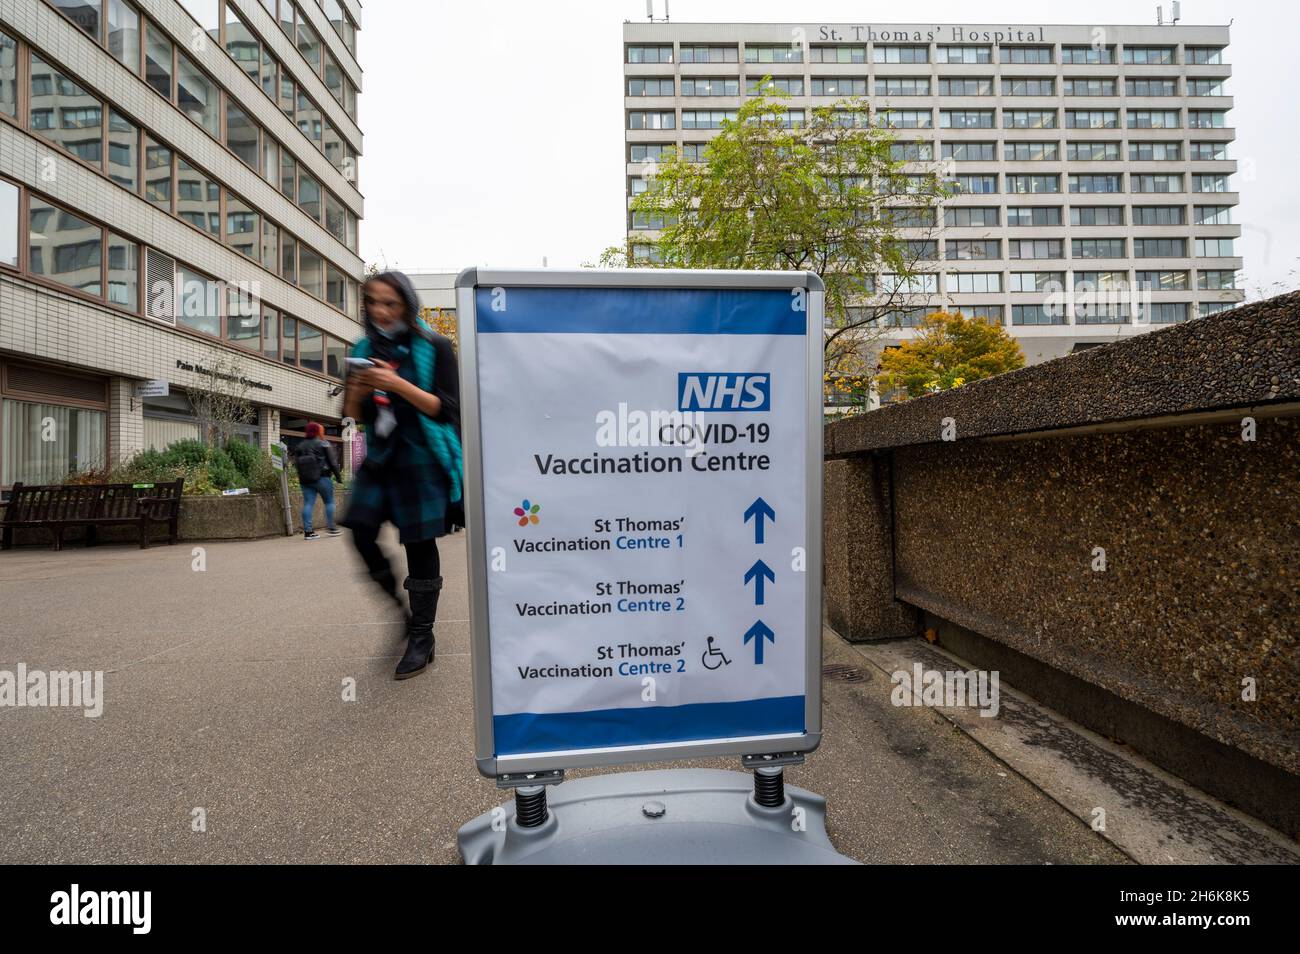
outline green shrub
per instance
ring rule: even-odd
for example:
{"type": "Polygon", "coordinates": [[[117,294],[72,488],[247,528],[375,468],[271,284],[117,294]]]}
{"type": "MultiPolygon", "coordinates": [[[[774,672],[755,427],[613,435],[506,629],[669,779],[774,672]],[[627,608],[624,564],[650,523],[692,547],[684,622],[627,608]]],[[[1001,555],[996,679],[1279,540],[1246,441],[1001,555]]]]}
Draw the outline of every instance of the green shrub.
{"type": "Polygon", "coordinates": [[[169,445],[163,453],[169,463],[184,465],[200,465],[207,462],[210,450],[204,442],[195,438],[188,438],[176,441],[169,445]]]}
{"type": "Polygon", "coordinates": [[[226,442],[224,450],[242,477],[247,480],[252,478],[255,469],[259,458],[266,456],[256,447],[235,437],[226,442]]]}

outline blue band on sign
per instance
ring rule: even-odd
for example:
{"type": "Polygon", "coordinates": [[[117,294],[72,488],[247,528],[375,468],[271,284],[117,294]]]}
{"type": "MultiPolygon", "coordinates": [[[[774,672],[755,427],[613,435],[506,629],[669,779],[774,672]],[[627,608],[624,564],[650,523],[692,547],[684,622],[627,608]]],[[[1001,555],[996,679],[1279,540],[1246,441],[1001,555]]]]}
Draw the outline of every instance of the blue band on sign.
{"type": "Polygon", "coordinates": [[[791,289],[726,289],[515,287],[494,288],[480,287],[476,291],[476,317],[478,333],[688,334],[803,335],[807,333],[806,293],[802,298],[805,310],[795,311],[796,299],[791,289]]]}
{"type": "Polygon", "coordinates": [[[626,708],[545,714],[525,713],[493,716],[496,756],[564,750],[786,734],[805,733],[805,697],[801,695],[745,701],[689,704],[671,707],[626,708]]]}

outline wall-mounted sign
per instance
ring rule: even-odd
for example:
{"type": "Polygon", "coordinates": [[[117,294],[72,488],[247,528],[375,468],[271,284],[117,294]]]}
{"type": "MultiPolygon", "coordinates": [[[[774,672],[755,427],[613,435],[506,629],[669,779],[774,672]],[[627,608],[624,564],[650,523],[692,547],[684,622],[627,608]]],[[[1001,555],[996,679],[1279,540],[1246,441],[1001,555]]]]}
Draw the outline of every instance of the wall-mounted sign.
{"type": "Polygon", "coordinates": [[[160,397],[169,395],[169,382],[165,380],[152,379],[140,382],[138,386],[138,397],[160,397]]]}

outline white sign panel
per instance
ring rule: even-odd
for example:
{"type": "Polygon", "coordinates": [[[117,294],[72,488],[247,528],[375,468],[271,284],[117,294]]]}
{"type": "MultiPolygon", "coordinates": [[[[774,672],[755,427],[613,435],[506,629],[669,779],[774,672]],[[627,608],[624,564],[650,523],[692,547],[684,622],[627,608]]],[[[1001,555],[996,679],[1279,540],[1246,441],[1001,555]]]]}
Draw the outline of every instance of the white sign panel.
{"type": "Polygon", "coordinates": [[[138,397],[144,397],[169,396],[169,381],[158,379],[142,380],[138,385],[138,397]]]}
{"type": "MultiPolygon", "coordinates": [[[[473,288],[471,367],[464,370],[477,400],[465,402],[472,460],[471,516],[473,575],[487,618],[475,620],[480,753],[498,773],[511,766],[598,764],[666,757],[670,750],[773,752],[813,748],[819,727],[808,723],[820,667],[809,649],[818,642],[820,580],[808,570],[819,554],[820,525],[808,528],[810,488],[820,501],[821,287],[815,276],[741,272],[752,283],[708,288],[716,273],[663,273],[674,285],[563,285],[565,273],[542,273],[556,284],[484,283],[473,288]],[[809,419],[819,424],[810,442],[809,419]]],[[[620,273],[627,282],[646,279],[634,272],[620,273]]]]}

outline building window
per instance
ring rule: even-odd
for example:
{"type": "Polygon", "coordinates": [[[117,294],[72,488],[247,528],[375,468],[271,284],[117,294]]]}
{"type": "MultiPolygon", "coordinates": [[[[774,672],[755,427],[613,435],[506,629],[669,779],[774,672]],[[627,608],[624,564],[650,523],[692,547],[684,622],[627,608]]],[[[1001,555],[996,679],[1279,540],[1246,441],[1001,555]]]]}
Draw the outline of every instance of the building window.
{"type": "Polygon", "coordinates": [[[933,113],[929,110],[906,110],[882,109],[877,112],[878,125],[890,128],[933,128],[933,113]]]}
{"type": "Polygon", "coordinates": [[[182,266],[176,267],[177,317],[180,324],[213,337],[221,337],[222,325],[221,307],[222,285],[215,280],[182,266]]]}
{"type": "Polygon", "coordinates": [[[1133,238],[1133,258],[1181,258],[1186,257],[1186,240],[1181,238],[1172,239],[1154,238],[1133,238]]]}
{"type": "Polygon", "coordinates": [[[1042,304],[1023,305],[1012,304],[1012,325],[1062,325],[1066,323],[1063,307],[1058,305],[1042,304]]]}
{"type": "Polygon", "coordinates": [[[1135,110],[1129,109],[1127,113],[1127,127],[1131,129],[1136,128],[1181,128],[1180,114],[1178,110],[1162,111],[1158,110],[1135,110]]]}
{"type": "Polygon", "coordinates": [[[1182,143],[1177,141],[1165,142],[1138,142],[1130,141],[1129,146],[1129,161],[1182,161],[1182,143]]]}
{"type": "MultiPolygon", "coordinates": [[[[684,78],[681,82],[682,96],[687,97],[691,96],[706,97],[739,96],[739,79],[735,78],[716,77],[708,78],[684,78]]],[[[671,80],[667,80],[670,92],[665,95],[671,95],[671,80]]]]}
{"type": "Polygon", "coordinates": [[[1003,110],[1003,126],[1008,129],[1039,128],[1050,129],[1057,128],[1057,110],[1003,110]]]}
{"type": "Polygon", "coordinates": [[[1132,193],[1180,193],[1184,191],[1182,174],[1130,174],[1130,185],[1132,193]]]}
{"type": "Polygon", "coordinates": [[[932,161],[934,155],[933,144],[926,142],[916,142],[912,143],[890,143],[890,157],[892,161],[902,162],[913,161],[932,161]]]}
{"type": "Polygon", "coordinates": [[[957,175],[953,181],[959,194],[994,194],[998,191],[996,174],[980,175],[957,175]]]}
{"type": "Polygon", "coordinates": [[[219,183],[188,163],[184,158],[177,157],[177,215],[200,229],[220,238],[222,233],[220,210],[220,187],[219,183]]]}
{"type": "Polygon", "coordinates": [[[1112,78],[1083,78],[1076,77],[1063,79],[1063,96],[1116,96],[1116,80],[1112,78]]]}
{"type": "Polygon", "coordinates": [[[812,82],[811,95],[816,96],[844,97],[853,96],[865,96],[867,92],[867,78],[851,77],[813,77],[812,82]]]}
{"type": "Polygon", "coordinates": [[[334,265],[327,262],[326,267],[325,299],[327,303],[341,311],[346,311],[346,283],[344,273],[334,265]]]}
{"type": "MultiPolygon", "coordinates": [[[[765,83],[761,78],[748,80],[746,95],[751,97],[760,95],[785,94],[793,96],[803,96],[803,78],[774,77],[776,78],[768,78],[765,83]]],[[[730,92],[725,95],[735,95],[730,92]]]]}
{"type": "Polygon", "coordinates": [[[108,129],[108,158],[106,170],[111,178],[121,186],[132,192],[138,192],[139,180],[139,129],[115,110],[110,110],[108,129]]]}
{"type": "Polygon", "coordinates": [[[104,410],[16,400],[7,396],[3,402],[3,475],[0,480],[7,487],[19,482],[26,484],[58,484],[71,475],[100,469],[106,462],[106,415],[104,410]],[[46,426],[51,419],[55,423],[52,429],[46,426]],[[47,440],[52,432],[54,440],[47,440]]]}
{"type": "Polygon", "coordinates": [[[1172,97],[1177,95],[1177,85],[1176,80],[1169,78],[1133,78],[1125,80],[1125,95],[1130,96],[1155,97],[1172,97]]]}
{"type": "Polygon", "coordinates": [[[99,100],[33,53],[30,57],[30,128],[78,158],[98,168],[102,168],[102,106],[99,100]]]}
{"type": "Polygon", "coordinates": [[[1118,193],[1123,191],[1122,175],[1068,175],[1068,192],[1089,194],[1096,193],[1118,193]]]}
{"type": "Polygon", "coordinates": [[[109,0],[108,5],[107,34],[109,52],[133,73],[138,74],[140,70],[140,19],[138,11],[125,0],[109,0]]]}
{"type": "Polygon", "coordinates": [[[1000,62],[1015,64],[1049,64],[1053,63],[1052,48],[1048,46],[1000,46],[1000,62]]]}
{"type": "Polygon", "coordinates": [[[261,346],[261,322],[262,312],[260,303],[254,296],[243,290],[232,285],[228,287],[228,305],[226,319],[226,339],[233,344],[254,351],[259,351],[261,346]]]}
{"type": "Polygon", "coordinates": [[[867,62],[866,46],[837,46],[828,45],[824,46],[811,46],[810,51],[810,61],[814,63],[850,63],[859,64],[867,62]]]}
{"type": "Polygon", "coordinates": [[[1118,110],[1065,110],[1065,128],[1118,128],[1118,110]]]}
{"type": "Polygon", "coordinates": [[[1230,238],[1199,238],[1195,240],[1197,257],[1233,257],[1235,253],[1233,247],[1234,240],[1230,238]]]}
{"type": "Polygon", "coordinates": [[[1002,79],[1002,96],[1053,96],[1055,92],[1055,79],[1050,77],[1017,77],[1002,79]]]}
{"type": "Polygon", "coordinates": [[[1191,142],[1190,147],[1190,159],[1194,161],[1211,161],[1228,160],[1227,143],[1219,142],[1191,142]]]}
{"type": "MultiPolygon", "coordinates": [[[[724,121],[734,121],[736,117],[736,110],[682,110],[682,129],[720,129],[724,121]]],[[[671,118],[672,114],[668,112],[667,116],[671,118]]]]}
{"type": "Polygon", "coordinates": [[[1123,63],[1133,65],[1171,65],[1175,63],[1175,51],[1173,47],[1125,47],[1123,51],[1123,63]]]}
{"type": "Polygon", "coordinates": [[[994,110],[940,110],[940,128],[968,129],[973,128],[994,128],[994,110]]]}
{"type": "Polygon", "coordinates": [[[297,365],[297,342],[298,324],[297,319],[281,314],[281,359],[284,364],[297,365]]]}
{"type": "Polygon", "coordinates": [[[1125,240],[1121,238],[1103,239],[1072,239],[1071,257],[1075,259],[1111,259],[1124,257],[1125,240]]]}
{"type": "Polygon", "coordinates": [[[1004,159],[1008,161],[1056,161],[1058,157],[1058,144],[1054,141],[1006,141],[1004,145],[1004,159]]]}
{"type": "Polygon", "coordinates": [[[324,374],[324,344],[322,332],[313,326],[300,322],[298,342],[299,350],[299,364],[302,369],[324,374]]]}
{"type": "Polygon", "coordinates": [[[1231,225],[1231,206],[1198,206],[1194,206],[1194,224],[1199,225],[1231,225]]]}
{"type": "Polygon", "coordinates": [[[1073,206],[1071,210],[1071,226],[1105,226],[1124,225],[1123,206],[1073,206]]]}
{"type": "Polygon", "coordinates": [[[1236,272],[1232,270],[1202,270],[1198,272],[1197,287],[1201,290],[1236,290],[1236,272]]]}
{"type": "Polygon", "coordinates": [[[29,196],[28,269],[32,273],[94,296],[101,297],[101,261],[103,237],[100,227],[33,196],[29,196]]]}
{"type": "Polygon", "coordinates": [[[321,222],[322,210],[322,195],[320,183],[305,171],[300,171],[298,178],[298,205],[306,214],[317,222],[321,222]]]}
{"type": "Polygon", "coordinates": [[[317,252],[306,245],[302,243],[299,248],[299,285],[305,292],[319,299],[324,299],[324,281],[323,270],[324,260],[317,252]]]}
{"type": "Polygon", "coordinates": [[[746,45],[744,61],[748,63],[803,63],[802,47],[790,44],[766,45],[746,45]]]}
{"type": "Polygon", "coordinates": [[[945,260],[997,260],[1001,258],[1000,240],[968,239],[948,239],[945,243],[945,260]]]}
{"type": "Polygon", "coordinates": [[[1045,259],[1064,259],[1063,239],[1008,239],[1008,258],[1022,260],[1045,259]]]}
{"type": "Polygon", "coordinates": [[[1040,193],[1059,193],[1059,175],[1006,175],[1007,193],[1035,194],[1040,193]]]}
{"type": "Polygon", "coordinates": [[[260,246],[260,238],[259,215],[255,210],[232,193],[226,191],[226,225],[225,243],[241,254],[255,261],[259,260],[260,246]]]}
{"type": "Polygon", "coordinates": [[[994,161],[996,157],[996,142],[946,142],[942,144],[941,151],[942,158],[957,161],[994,161]]]}
{"type": "Polygon", "coordinates": [[[1183,206],[1134,206],[1133,211],[1133,225],[1148,226],[1185,225],[1185,210],[1183,206]]]}
{"type": "Polygon", "coordinates": [[[177,105],[189,118],[216,138],[220,138],[219,88],[187,58],[177,53],[177,105]]]}
{"type": "Polygon", "coordinates": [[[1135,285],[1140,289],[1158,291],[1167,291],[1186,290],[1188,286],[1188,273],[1183,271],[1140,270],[1135,273],[1135,285]]]}
{"type": "Polygon", "coordinates": [[[992,62],[991,47],[987,46],[977,46],[941,45],[936,48],[936,63],[987,64],[992,62]]]}
{"type": "Polygon", "coordinates": [[[139,311],[139,286],[140,274],[138,245],[132,241],[109,231],[107,238],[107,300],[109,304],[115,305],[134,313],[139,311]]]}
{"type": "Polygon", "coordinates": [[[1199,193],[1230,192],[1228,175],[1195,175],[1192,177],[1193,183],[1193,191],[1199,193]]]}
{"type": "Polygon", "coordinates": [[[1101,141],[1099,142],[1067,142],[1067,161],[1118,161],[1121,157],[1119,141],[1101,141]]]}
{"type": "MultiPolygon", "coordinates": [[[[627,96],[633,97],[654,96],[674,96],[674,81],[671,77],[659,78],[638,78],[634,77],[627,80],[627,96]]],[[[692,92],[688,92],[687,81],[683,80],[682,95],[697,95],[692,92]]]]}
{"type": "Polygon", "coordinates": [[[641,129],[675,129],[675,112],[670,110],[649,112],[643,111],[628,111],[628,129],[634,130],[641,129]]]}
{"type": "Polygon", "coordinates": [[[1061,292],[1065,286],[1065,273],[1057,271],[1046,271],[1042,272],[1011,272],[1010,287],[1010,292],[1030,293],[1061,292]]]}
{"type": "Polygon", "coordinates": [[[626,62],[631,64],[648,63],[673,63],[673,47],[669,44],[659,46],[630,46],[626,48],[626,62]]]}
{"type": "Polygon", "coordinates": [[[974,273],[949,273],[946,280],[946,290],[950,293],[1001,293],[1001,272],[976,272],[974,273]]]}
{"type": "Polygon", "coordinates": [[[173,94],[173,47],[170,39],[150,22],[146,21],[145,30],[145,81],[158,93],[171,102],[173,94]]]}
{"type": "Polygon", "coordinates": [[[346,227],[345,210],[340,200],[334,197],[332,193],[325,192],[325,228],[341,243],[345,243],[346,235],[346,227]]]}
{"type": "Polygon", "coordinates": [[[145,136],[144,161],[145,198],[152,204],[171,215],[172,209],[172,150],[145,136]]]}
{"type": "Polygon", "coordinates": [[[950,207],[945,210],[945,225],[953,227],[982,227],[997,226],[999,222],[998,207],[978,207],[964,206],[962,207],[950,207]]]}
{"type": "Polygon", "coordinates": [[[1226,111],[1220,110],[1188,110],[1188,127],[1193,129],[1222,128],[1226,127],[1226,111]]]}
{"type": "Polygon", "coordinates": [[[259,140],[260,128],[251,119],[246,112],[231,100],[227,104],[227,114],[226,145],[234,155],[256,172],[260,153],[260,144],[259,140]]]}
{"type": "Polygon", "coordinates": [[[281,277],[291,284],[297,284],[297,251],[296,240],[286,231],[281,237],[281,266],[280,271],[281,277]]]}
{"type": "Polygon", "coordinates": [[[1147,305],[1148,320],[1152,323],[1173,323],[1185,321],[1188,317],[1187,303],[1182,302],[1158,302],[1147,305]]]}
{"type": "Polygon", "coordinates": [[[1091,46],[1062,46],[1062,63],[1073,65],[1106,65],[1114,63],[1114,46],[1095,47],[1091,46]]]}
{"type": "Polygon", "coordinates": [[[680,49],[680,63],[733,63],[738,62],[738,50],[736,46],[694,46],[682,45],[680,49]]]}
{"type": "Polygon", "coordinates": [[[1185,47],[1186,60],[1187,64],[1204,65],[1222,65],[1222,48],[1206,47],[1190,47],[1185,47]]]}
{"type": "Polygon", "coordinates": [[[1188,97],[1219,97],[1228,95],[1224,87],[1225,79],[1188,79],[1187,84],[1188,97]]]}
{"type": "Polygon", "coordinates": [[[1056,206],[1029,206],[1025,207],[1008,207],[1007,212],[1007,226],[1012,227],[1051,226],[1060,226],[1062,222],[1061,208],[1056,206]]]}
{"type": "Polygon", "coordinates": [[[19,265],[18,253],[19,247],[18,231],[19,219],[18,201],[19,197],[18,187],[4,180],[0,180],[0,265],[17,269],[19,265]]]}
{"type": "Polygon", "coordinates": [[[927,63],[929,59],[928,54],[929,50],[928,46],[885,46],[875,45],[873,49],[872,62],[877,63],[927,63]]]}
{"type": "Polygon", "coordinates": [[[926,77],[877,77],[875,87],[876,96],[930,96],[930,79],[926,77]]]}
{"type": "Polygon", "coordinates": [[[993,92],[993,82],[991,77],[940,77],[939,82],[939,96],[991,96],[993,92]]]}

